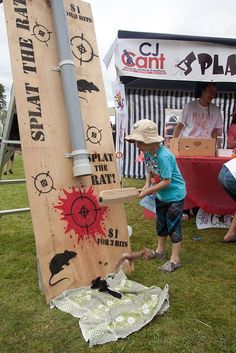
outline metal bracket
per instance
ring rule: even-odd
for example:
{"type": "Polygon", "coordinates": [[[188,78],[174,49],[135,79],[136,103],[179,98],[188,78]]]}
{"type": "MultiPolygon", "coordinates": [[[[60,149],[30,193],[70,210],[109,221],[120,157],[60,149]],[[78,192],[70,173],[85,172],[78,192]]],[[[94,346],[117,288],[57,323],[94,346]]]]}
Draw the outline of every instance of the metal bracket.
{"type": "Polygon", "coordinates": [[[74,61],[72,60],[63,60],[59,62],[59,66],[57,67],[52,67],[51,70],[54,71],[58,72],[61,71],[61,66],[66,65],[70,65],[75,66],[74,61]]]}
{"type": "Polygon", "coordinates": [[[72,153],[65,152],[64,155],[65,158],[72,158],[73,157],[72,153]]]}
{"type": "Polygon", "coordinates": [[[60,67],[52,67],[51,70],[53,71],[60,72],[60,67]]]}
{"type": "Polygon", "coordinates": [[[65,152],[64,155],[65,158],[71,158],[76,155],[86,154],[86,155],[88,154],[87,150],[75,150],[73,151],[69,153],[70,152],[65,152]]]}
{"type": "Polygon", "coordinates": [[[66,65],[70,65],[75,66],[75,64],[73,60],[67,59],[68,60],[63,60],[59,62],[59,66],[61,69],[61,66],[66,65]]]}

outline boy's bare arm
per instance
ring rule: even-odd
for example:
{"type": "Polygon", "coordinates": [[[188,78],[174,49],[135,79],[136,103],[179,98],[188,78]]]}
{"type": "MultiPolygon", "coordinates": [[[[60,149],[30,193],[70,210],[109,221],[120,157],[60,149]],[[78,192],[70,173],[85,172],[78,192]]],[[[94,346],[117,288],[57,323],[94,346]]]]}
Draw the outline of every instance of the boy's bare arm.
{"type": "Polygon", "coordinates": [[[146,175],[146,180],[145,184],[143,188],[146,189],[150,187],[151,183],[151,177],[150,172],[147,172],[146,175]]]}
{"type": "Polygon", "coordinates": [[[146,196],[157,192],[165,188],[170,184],[171,180],[172,179],[162,179],[160,182],[146,189],[141,189],[139,194],[139,198],[142,198],[146,196]]]}

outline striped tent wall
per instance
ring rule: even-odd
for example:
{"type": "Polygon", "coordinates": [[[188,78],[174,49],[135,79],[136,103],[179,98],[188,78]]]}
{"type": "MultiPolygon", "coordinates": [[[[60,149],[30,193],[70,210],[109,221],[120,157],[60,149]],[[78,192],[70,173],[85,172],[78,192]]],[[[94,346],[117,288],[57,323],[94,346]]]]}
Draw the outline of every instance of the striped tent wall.
{"type": "MultiPolygon", "coordinates": [[[[165,126],[165,109],[183,109],[184,105],[194,99],[194,91],[182,91],[150,89],[132,89],[126,88],[126,100],[128,112],[128,121],[125,134],[130,133],[133,124],[140,119],[149,119],[153,121],[158,125],[159,133],[160,135],[164,136],[165,126]]],[[[134,144],[124,142],[124,156],[122,172],[122,176],[130,178],[145,178],[145,171],[144,164],[136,161],[138,155],[138,151],[134,144]]],[[[231,120],[230,114],[232,114],[234,103],[236,99],[236,93],[218,92],[216,97],[213,102],[220,108],[224,122],[223,131],[223,147],[226,147],[227,143],[227,133],[231,120]]]]}

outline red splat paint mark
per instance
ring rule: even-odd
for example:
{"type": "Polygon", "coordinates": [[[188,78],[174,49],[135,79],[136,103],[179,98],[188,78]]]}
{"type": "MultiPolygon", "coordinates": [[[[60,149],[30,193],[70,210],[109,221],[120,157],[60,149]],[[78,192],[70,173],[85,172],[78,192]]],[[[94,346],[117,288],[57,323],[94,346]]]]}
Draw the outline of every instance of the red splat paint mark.
{"type": "Polygon", "coordinates": [[[90,187],[87,191],[80,189],[76,190],[76,188],[72,186],[72,190],[73,191],[69,192],[64,189],[65,198],[59,197],[60,204],[53,206],[61,211],[61,220],[65,220],[67,222],[67,226],[65,228],[65,233],[69,233],[72,229],[78,237],[78,242],[86,236],[91,237],[95,240],[97,235],[101,236],[105,236],[104,222],[106,217],[108,207],[99,205],[97,197],[93,193],[93,187],[90,187]]]}

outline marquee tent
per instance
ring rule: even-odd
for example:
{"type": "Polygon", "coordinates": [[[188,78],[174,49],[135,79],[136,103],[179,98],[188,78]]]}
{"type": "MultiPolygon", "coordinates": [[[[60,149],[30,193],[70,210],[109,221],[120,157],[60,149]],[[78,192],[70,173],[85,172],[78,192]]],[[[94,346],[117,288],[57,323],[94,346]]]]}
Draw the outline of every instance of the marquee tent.
{"type": "MultiPolygon", "coordinates": [[[[227,143],[227,132],[236,95],[236,39],[192,36],[154,33],[134,32],[120,30],[110,52],[113,52],[115,59],[115,65],[120,82],[124,84],[128,114],[128,122],[126,128],[126,133],[130,131],[132,125],[139,119],[147,118],[155,121],[158,125],[160,134],[165,135],[166,125],[168,121],[167,112],[181,111],[186,103],[194,99],[194,90],[197,81],[216,82],[217,88],[217,95],[213,102],[221,109],[224,123],[222,142],[224,148],[227,143]]],[[[132,144],[124,143],[124,157],[122,171],[123,176],[134,178],[143,178],[145,174],[143,163],[135,162],[138,152],[132,144]]]]}

